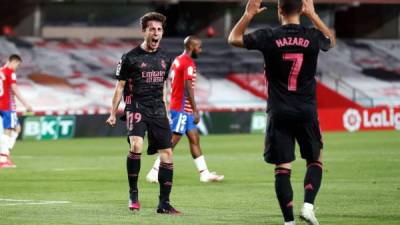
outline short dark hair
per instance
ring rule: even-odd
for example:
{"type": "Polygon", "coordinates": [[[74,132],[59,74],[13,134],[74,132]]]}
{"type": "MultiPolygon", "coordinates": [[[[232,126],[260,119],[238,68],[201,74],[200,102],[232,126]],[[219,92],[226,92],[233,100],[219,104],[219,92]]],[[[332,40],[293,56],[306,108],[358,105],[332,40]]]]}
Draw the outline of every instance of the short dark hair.
{"type": "Polygon", "coordinates": [[[9,62],[16,61],[22,62],[22,58],[18,55],[17,54],[13,54],[9,56],[8,60],[9,62]]]}
{"type": "Polygon", "coordinates": [[[162,14],[157,12],[151,12],[147,13],[140,18],[140,23],[143,31],[144,30],[146,29],[148,25],[148,21],[152,21],[153,20],[161,22],[163,27],[164,27],[166,21],[166,17],[162,14]]]}
{"type": "Polygon", "coordinates": [[[198,37],[194,35],[191,35],[187,36],[184,40],[184,46],[185,48],[189,48],[190,45],[195,41],[200,41],[202,40],[198,37]]]}
{"type": "Polygon", "coordinates": [[[278,5],[282,10],[285,15],[290,15],[294,14],[301,13],[303,4],[302,1],[303,0],[278,0],[278,5]]]}

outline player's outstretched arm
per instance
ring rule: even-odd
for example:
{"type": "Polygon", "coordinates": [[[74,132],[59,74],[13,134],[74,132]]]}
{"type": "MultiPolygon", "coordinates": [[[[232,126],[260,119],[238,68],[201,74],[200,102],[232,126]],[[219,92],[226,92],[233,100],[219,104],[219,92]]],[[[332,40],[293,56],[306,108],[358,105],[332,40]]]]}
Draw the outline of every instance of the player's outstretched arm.
{"type": "Polygon", "coordinates": [[[303,0],[303,6],[302,13],[309,18],[316,28],[322,32],[325,36],[329,38],[331,42],[331,46],[329,47],[333,48],[336,44],[336,39],[335,35],[328,27],[320,18],[318,14],[315,11],[314,4],[313,0],[303,0]]]}
{"type": "Polygon", "coordinates": [[[122,98],[124,88],[125,84],[126,81],[122,80],[118,80],[120,81],[117,81],[112,101],[112,106],[110,115],[106,122],[108,124],[112,126],[114,126],[116,123],[116,114],[118,110],[118,107],[122,98]]]}
{"type": "Polygon", "coordinates": [[[11,88],[13,93],[20,102],[21,102],[28,112],[32,112],[33,109],[32,108],[30,104],[26,102],[26,101],[22,96],[17,85],[17,83],[16,85],[15,83],[11,85],[11,88]]]}
{"type": "Polygon", "coordinates": [[[246,6],[246,10],[241,18],[234,27],[231,32],[228,38],[228,43],[231,45],[238,47],[244,47],[243,38],[245,31],[253,17],[257,14],[265,10],[267,8],[265,7],[260,8],[262,1],[263,0],[249,0],[246,6]]]}

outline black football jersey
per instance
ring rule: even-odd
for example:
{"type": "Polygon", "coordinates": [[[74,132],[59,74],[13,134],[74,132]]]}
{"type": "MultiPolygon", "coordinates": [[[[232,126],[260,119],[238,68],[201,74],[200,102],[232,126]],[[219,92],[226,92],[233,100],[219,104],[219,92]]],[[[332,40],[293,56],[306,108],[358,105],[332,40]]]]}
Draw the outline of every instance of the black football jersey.
{"type": "Polygon", "coordinates": [[[321,50],[326,51],[330,48],[331,43],[329,38],[325,37],[322,32],[314,28],[307,28],[301,25],[289,24],[274,28],[270,28],[260,29],[243,36],[244,46],[248,49],[253,49],[261,51],[264,56],[265,68],[265,74],[268,81],[268,105],[267,112],[283,118],[291,117],[289,118],[308,119],[317,115],[316,110],[316,83],[315,76],[319,51],[321,50]]]}
{"type": "Polygon", "coordinates": [[[123,55],[117,67],[115,77],[117,79],[126,81],[124,89],[124,100],[126,105],[125,110],[128,111],[138,111],[143,113],[149,117],[165,117],[166,115],[165,107],[163,99],[163,90],[165,81],[168,77],[168,73],[171,65],[171,59],[163,50],[159,49],[154,52],[148,52],[144,50],[139,46],[138,46],[127,53],[123,55]]]}

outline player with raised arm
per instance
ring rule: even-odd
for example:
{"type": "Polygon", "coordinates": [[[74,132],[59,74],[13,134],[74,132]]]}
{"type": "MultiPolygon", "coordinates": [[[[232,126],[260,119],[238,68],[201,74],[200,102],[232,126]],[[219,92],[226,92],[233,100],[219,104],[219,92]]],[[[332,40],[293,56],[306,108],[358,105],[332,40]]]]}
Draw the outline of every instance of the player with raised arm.
{"type": "Polygon", "coordinates": [[[22,61],[21,56],[14,54],[9,56],[7,63],[0,69],[0,115],[3,121],[3,128],[4,132],[1,136],[0,145],[0,168],[16,168],[15,164],[11,161],[10,154],[10,150],[15,142],[15,134],[13,134],[13,131],[18,128],[18,121],[15,104],[15,98],[17,98],[24,106],[28,111],[32,111],[32,108],[22,96],[17,85],[17,77],[15,72],[20,65],[22,61]]]}
{"type": "MultiPolygon", "coordinates": [[[[187,135],[189,142],[191,154],[194,160],[194,162],[200,174],[200,181],[203,182],[220,181],[224,179],[224,175],[219,175],[213,172],[209,172],[205,159],[200,148],[199,133],[196,124],[198,124],[200,119],[194,95],[196,78],[196,66],[193,59],[198,57],[202,50],[202,42],[197,36],[189,36],[184,39],[184,52],[174,60],[171,69],[172,87],[170,107],[171,118],[172,120],[171,128],[173,132],[172,139],[172,148],[174,149],[184,133],[187,135]]],[[[157,178],[160,164],[160,157],[157,158],[152,168],[146,177],[148,182],[158,182],[157,178]]]]}
{"type": "Polygon", "coordinates": [[[141,44],[122,56],[121,60],[117,67],[116,76],[117,81],[112,102],[112,108],[111,113],[106,122],[113,127],[116,123],[116,115],[121,98],[124,97],[128,140],[130,144],[130,149],[127,158],[127,171],[129,186],[129,201],[128,206],[130,210],[139,210],[140,206],[138,192],[138,180],[141,163],[141,155],[145,133],[148,132],[148,138],[149,146],[147,150],[147,154],[154,154],[158,152],[161,160],[158,178],[160,188],[159,203],[156,212],[164,214],[172,214],[176,215],[181,213],[170,205],[170,194],[173,182],[173,155],[171,147],[171,138],[172,134],[169,124],[164,100],[165,96],[163,91],[165,82],[168,76],[171,60],[159,46],[161,40],[163,35],[163,29],[166,19],[164,15],[155,12],[151,12],[144,15],[141,19],[141,23],[144,39],[141,44]]]}
{"type": "Polygon", "coordinates": [[[265,10],[261,5],[262,0],[249,0],[243,15],[230,33],[228,41],[231,45],[261,51],[264,56],[266,77],[269,83],[268,88],[268,105],[267,109],[268,117],[267,132],[265,140],[265,162],[275,164],[275,189],[277,198],[283,214],[285,225],[291,225],[295,224],[293,213],[293,193],[290,180],[291,170],[291,162],[295,160],[295,139],[300,147],[301,157],[307,161],[307,169],[304,180],[304,203],[299,217],[311,225],[319,224],[314,213],[314,202],[322,180],[322,144],[317,112],[315,75],[319,50],[326,51],[335,46],[335,36],[319,17],[314,8],[313,0],[278,0],[278,15],[282,25],[276,28],[264,28],[245,35],[245,31],[250,22],[255,15],[265,10]],[[308,28],[300,25],[300,15],[306,15],[316,28],[308,28]]]}

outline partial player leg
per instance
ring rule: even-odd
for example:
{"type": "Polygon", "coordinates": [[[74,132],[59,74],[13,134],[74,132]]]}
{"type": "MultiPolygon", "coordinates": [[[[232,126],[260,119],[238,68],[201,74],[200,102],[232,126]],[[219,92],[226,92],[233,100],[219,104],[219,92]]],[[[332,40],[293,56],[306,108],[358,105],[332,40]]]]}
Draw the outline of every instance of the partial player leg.
{"type": "Polygon", "coordinates": [[[7,133],[6,135],[6,130],[3,131],[5,132],[1,135],[0,146],[0,163],[2,163],[2,164],[7,162],[9,155],[9,147],[8,149],[10,137],[7,133]]]}
{"type": "Polygon", "coordinates": [[[0,114],[2,118],[3,122],[3,133],[0,138],[0,168],[13,168],[17,167],[10,161],[10,153],[9,148],[11,136],[11,132],[14,126],[13,125],[12,111],[0,111],[0,114]]]}
{"type": "MultiPolygon", "coordinates": [[[[21,131],[21,127],[19,123],[17,123],[15,128],[11,130],[10,135],[8,142],[9,155],[7,163],[7,166],[10,168],[14,168],[17,166],[12,162],[11,157],[11,151],[13,148],[20,132],[21,131]]],[[[16,115],[15,118],[17,119],[16,115]]]]}
{"type": "Polygon", "coordinates": [[[146,176],[146,181],[150,183],[158,183],[158,177],[160,162],[160,156],[158,155],[152,167],[146,176]]]}
{"type": "Polygon", "coordinates": [[[183,135],[178,133],[174,133],[173,132],[171,141],[172,145],[172,150],[174,150],[176,145],[177,145],[180,140],[182,136],[183,135]]]}
{"type": "Polygon", "coordinates": [[[223,175],[219,175],[214,172],[209,172],[206,162],[201,150],[199,138],[199,134],[197,128],[191,130],[186,133],[189,140],[191,154],[194,160],[194,162],[200,174],[200,181],[203,182],[221,181],[225,178],[224,177],[223,175]]]}
{"type": "MultiPolygon", "coordinates": [[[[146,177],[146,181],[147,181],[151,183],[158,183],[158,177],[160,162],[160,156],[158,155],[154,163],[152,168],[151,169],[148,173],[146,177]]],[[[172,139],[172,149],[174,149],[174,148],[179,141],[182,135],[174,133],[173,132],[172,139]]]]}
{"type": "Polygon", "coordinates": [[[138,185],[137,187],[139,172],[140,172],[141,162],[141,155],[143,144],[143,138],[139,136],[131,136],[129,137],[130,143],[130,150],[127,157],[127,173],[128,177],[130,198],[129,199],[129,209],[132,210],[138,210],[140,209],[140,205],[138,197],[138,185]]]}
{"type": "Polygon", "coordinates": [[[267,163],[275,164],[275,190],[276,194],[284,219],[284,225],[293,225],[295,224],[293,212],[293,192],[290,179],[291,173],[291,162],[295,160],[295,139],[293,134],[294,130],[292,121],[282,120],[269,114],[268,117],[267,130],[265,140],[265,147],[264,158],[267,163]]]}
{"type": "Polygon", "coordinates": [[[15,129],[12,130],[11,134],[10,138],[11,137],[9,144],[9,150],[11,151],[13,148],[19,135],[21,131],[21,127],[19,123],[18,124],[15,129]]]}
{"type": "Polygon", "coordinates": [[[318,221],[315,216],[314,209],[314,202],[319,189],[321,184],[322,176],[322,151],[323,145],[321,132],[320,131],[318,119],[313,119],[315,120],[303,124],[299,124],[298,128],[296,132],[296,138],[299,144],[302,158],[307,159],[307,169],[304,180],[304,203],[300,214],[300,218],[306,221],[310,225],[319,225],[318,221]]]}
{"type": "Polygon", "coordinates": [[[157,208],[157,213],[166,214],[182,214],[170,205],[170,195],[172,187],[173,181],[173,162],[172,155],[173,157],[172,148],[165,149],[159,150],[160,162],[159,172],[158,175],[158,179],[160,187],[159,204],[157,208]]]}
{"type": "Polygon", "coordinates": [[[300,218],[306,221],[310,225],[319,225],[318,221],[315,216],[314,209],[314,202],[320,187],[322,179],[323,168],[322,159],[322,151],[320,151],[320,158],[316,161],[307,161],[307,169],[304,180],[304,203],[301,212],[300,218]]]}
{"type": "Polygon", "coordinates": [[[15,168],[16,166],[12,163],[11,163],[9,158],[10,158],[9,144],[11,137],[10,138],[11,132],[11,130],[9,129],[4,129],[4,131],[0,139],[0,168],[15,168]]]}
{"type": "Polygon", "coordinates": [[[282,164],[276,164],[275,173],[275,190],[278,201],[284,218],[285,224],[293,224],[294,222],[293,207],[293,192],[290,179],[291,173],[291,164],[289,163],[284,163],[282,164]]]}

